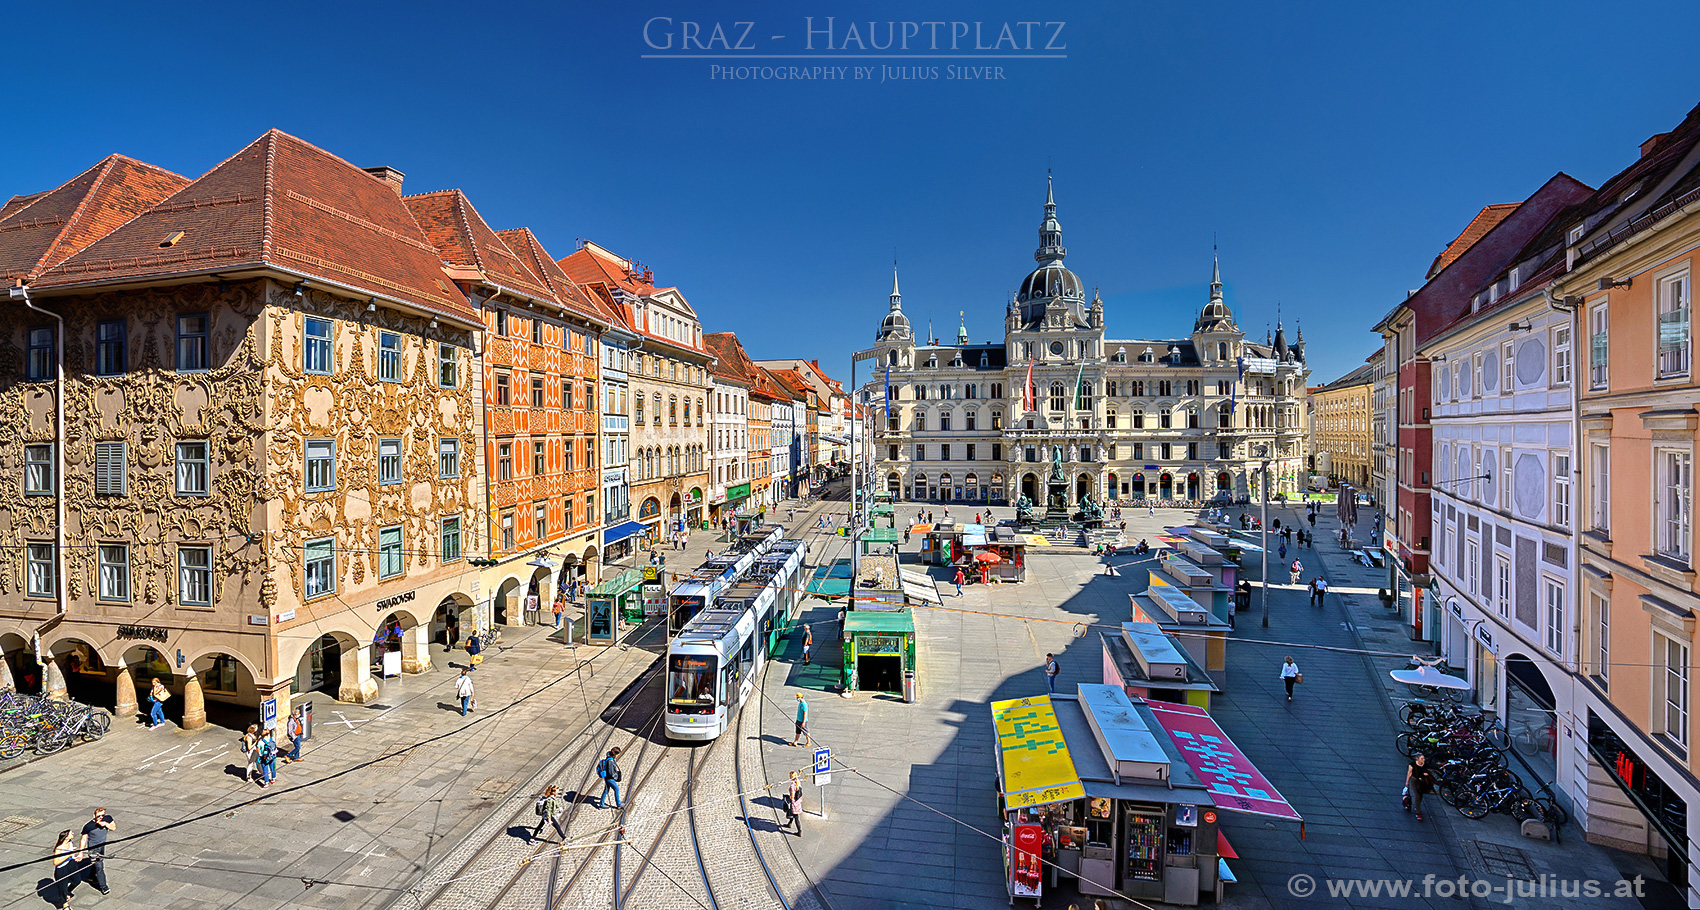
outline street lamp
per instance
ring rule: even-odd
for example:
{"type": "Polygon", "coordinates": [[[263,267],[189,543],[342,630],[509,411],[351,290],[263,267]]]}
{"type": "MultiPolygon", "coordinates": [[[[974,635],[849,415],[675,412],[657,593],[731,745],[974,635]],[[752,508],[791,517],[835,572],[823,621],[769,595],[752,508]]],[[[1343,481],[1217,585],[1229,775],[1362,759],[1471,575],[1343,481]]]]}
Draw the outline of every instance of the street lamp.
{"type": "Polygon", "coordinates": [[[1260,469],[1261,549],[1260,555],[1262,624],[1266,629],[1269,625],[1267,562],[1268,547],[1267,543],[1269,524],[1267,512],[1268,488],[1269,447],[1265,445],[1255,446],[1255,455],[1261,459],[1260,469]]]}

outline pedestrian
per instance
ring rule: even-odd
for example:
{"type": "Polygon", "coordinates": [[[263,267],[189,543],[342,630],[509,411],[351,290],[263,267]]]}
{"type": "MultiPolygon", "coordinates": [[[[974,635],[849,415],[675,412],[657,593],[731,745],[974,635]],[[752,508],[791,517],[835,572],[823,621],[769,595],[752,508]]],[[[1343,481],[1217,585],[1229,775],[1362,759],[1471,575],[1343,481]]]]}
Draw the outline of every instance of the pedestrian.
{"type": "Polygon", "coordinates": [[[812,746],[812,739],[807,732],[808,705],[801,693],[797,693],[795,697],[797,701],[797,709],[795,723],[795,733],[790,745],[796,747],[800,739],[807,745],[812,746]]]}
{"type": "Polygon", "coordinates": [[[1148,516],[1154,516],[1155,512],[1154,506],[1154,502],[1148,500],[1148,516]]]}
{"type": "Polygon", "coordinates": [[[466,649],[469,656],[469,668],[474,669],[482,662],[482,658],[481,654],[483,647],[482,641],[476,629],[467,641],[466,649]]]}
{"type": "Polygon", "coordinates": [[[982,518],[981,513],[977,512],[974,519],[974,524],[982,524],[982,518]]]}
{"type": "Polygon", "coordinates": [[[256,781],[258,774],[258,761],[259,725],[255,723],[248,726],[242,737],[243,751],[246,758],[245,779],[250,782],[256,781]]]}
{"type": "Polygon", "coordinates": [[[80,856],[77,849],[77,840],[68,828],[59,834],[53,849],[53,877],[48,888],[44,889],[44,895],[49,902],[63,910],[70,910],[70,897],[75,885],[80,856]]]}
{"type": "Polygon", "coordinates": [[[261,781],[261,789],[268,789],[275,778],[278,753],[274,730],[267,728],[262,733],[258,748],[258,759],[261,781]]]}
{"type": "Polygon", "coordinates": [[[597,804],[598,809],[605,808],[605,803],[608,793],[612,791],[616,810],[622,808],[622,803],[619,785],[621,778],[621,773],[617,760],[622,750],[618,747],[613,747],[597,765],[597,774],[603,781],[604,789],[598,799],[597,804]]]}
{"type": "Polygon", "coordinates": [[[104,870],[105,845],[111,832],[115,830],[116,824],[105,808],[101,807],[95,810],[91,819],[82,829],[80,845],[86,864],[85,870],[89,880],[103,895],[110,893],[104,870]]]}
{"type": "Polygon", "coordinates": [[[150,691],[149,729],[156,729],[165,723],[164,704],[172,695],[159,678],[154,677],[150,691]]]}
{"type": "Polygon", "coordinates": [[[1427,757],[1424,753],[1418,752],[1413,754],[1408,765],[1405,786],[1409,801],[1405,808],[1409,811],[1414,807],[1416,820],[1423,821],[1421,807],[1423,796],[1432,790],[1434,785],[1434,773],[1427,765],[1427,757]]]}
{"type": "Polygon", "coordinates": [[[290,763],[301,762],[301,750],[304,739],[304,721],[301,708],[295,707],[291,711],[286,723],[285,731],[290,741],[290,747],[285,756],[284,760],[290,763]]]}
{"type": "Polygon", "coordinates": [[[801,836],[802,794],[802,787],[797,771],[793,770],[790,774],[782,800],[787,817],[786,827],[795,825],[798,836],[801,836]]]}
{"type": "Polygon", "coordinates": [[[1278,549],[1279,559],[1284,562],[1287,551],[1286,543],[1283,540],[1278,549]]]}
{"type": "Polygon", "coordinates": [[[557,630],[561,629],[563,616],[565,608],[565,602],[563,598],[558,596],[553,603],[552,610],[554,618],[554,625],[557,630]]]}
{"type": "Polygon", "coordinates": [[[810,658],[813,640],[811,625],[805,624],[802,651],[802,662],[805,666],[810,664],[810,658]]]}
{"type": "Polygon", "coordinates": [[[1105,569],[1104,574],[1108,576],[1114,576],[1116,573],[1110,558],[1114,555],[1113,548],[1106,549],[1105,569]]]}
{"type": "Polygon", "coordinates": [[[1310,605],[1313,607],[1317,606],[1317,579],[1314,578],[1308,583],[1307,588],[1309,596],[1310,605]]]}
{"type": "Polygon", "coordinates": [[[545,824],[552,824],[564,844],[566,838],[564,822],[565,803],[557,786],[550,784],[534,805],[538,820],[532,835],[533,841],[541,835],[545,824]]]}
{"type": "Polygon", "coordinates": [[[1295,558],[1289,567],[1290,575],[1290,583],[1296,585],[1303,572],[1303,564],[1299,559],[1295,558]]]}
{"type": "Polygon", "coordinates": [[[1325,578],[1318,577],[1316,580],[1317,590],[1316,596],[1317,606],[1321,607],[1325,606],[1325,599],[1328,592],[1328,584],[1325,578]]]}
{"type": "Polygon", "coordinates": [[[1316,523],[1317,517],[1316,513],[1313,511],[1308,517],[1310,526],[1314,527],[1316,523]]]}
{"type": "Polygon", "coordinates": [[[956,587],[956,593],[959,597],[963,595],[962,586],[965,581],[965,575],[961,568],[958,568],[954,577],[953,581],[956,587]]]}
{"type": "Polygon", "coordinates": [[[1287,656],[1280,670],[1280,677],[1285,685],[1287,701],[1292,701],[1294,686],[1302,680],[1302,675],[1291,656],[1287,656]]]}
{"type": "Polygon", "coordinates": [[[1060,672],[1060,665],[1053,653],[1047,653],[1044,666],[1047,679],[1048,693],[1055,694],[1055,681],[1060,672]]]}
{"type": "Polygon", "coordinates": [[[460,699],[460,712],[462,716],[466,715],[470,709],[475,709],[475,692],[473,682],[469,675],[469,668],[463,668],[460,675],[456,680],[455,687],[456,696],[460,699]]]}

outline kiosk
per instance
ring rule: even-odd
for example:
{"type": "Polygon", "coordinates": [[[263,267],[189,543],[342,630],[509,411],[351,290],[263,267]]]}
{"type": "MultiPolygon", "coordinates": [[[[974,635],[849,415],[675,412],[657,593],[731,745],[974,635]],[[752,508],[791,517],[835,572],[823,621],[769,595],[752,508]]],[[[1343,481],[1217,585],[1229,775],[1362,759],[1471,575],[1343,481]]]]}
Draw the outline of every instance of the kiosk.
{"type": "Polygon", "coordinates": [[[1099,633],[1103,649],[1103,683],[1120,687],[1130,697],[1185,704],[1209,710],[1213,696],[1221,690],[1174,636],[1152,623],[1122,623],[1119,634],[1099,633]]]}
{"type": "Polygon", "coordinates": [[[1226,640],[1232,626],[1169,583],[1162,574],[1152,570],[1146,592],[1130,595],[1132,621],[1153,623],[1166,632],[1173,633],[1189,654],[1220,682],[1225,681],[1226,665],[1226,640]]]}
{"type": "Polygon", "coordinates": [[[892,611],[855,609],[847,613],[844,622],[844,658],[846,666],[853,671],[854,688],[864,691],[887,692],[904,695],[906,700],[911,700],[912,689],[908,687],[917,675],[914,620],[912,612],[907,608],[892,611]]]}
{"type": "Polygon", "coordinates": [[[637,569],[628,569],[615,578],[600,582],[586,594],[587,642],[591,644],[610,645],[619,642],[625,633],[627,625],[626,613],[630,610],[643,611],[641,588],[644,582],[644,573],[637,569]]]}

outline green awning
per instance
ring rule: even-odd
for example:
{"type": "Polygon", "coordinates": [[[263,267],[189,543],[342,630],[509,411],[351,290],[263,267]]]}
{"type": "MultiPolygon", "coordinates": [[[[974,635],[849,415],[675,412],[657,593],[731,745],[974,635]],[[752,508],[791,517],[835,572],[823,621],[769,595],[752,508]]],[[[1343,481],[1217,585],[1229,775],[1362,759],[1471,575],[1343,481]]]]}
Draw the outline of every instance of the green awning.
{"type": "Polygon", "coordinates": [[[915,634],[913,614],[909,609],[894,611],[853,610],[846,615],[844,627],[846,634],[864,633],[894,633],[915,634]]]}
{"type": "Polygon", "coordinates": [[[894,512],[893,506],[889,504],[876,504],[872,510],[872,514],[876,516],[892,516],[894,512]]]}
{"type": "Polygon", "coordinates": [[[617,577],[600,582],[588,592],[588,596],[613,597],[626,593],[640,586],[643,582],[643,572],[638,569],[630,569],[624,571],[617,577]]]}
{"type": "Polygon", "coordinates": [[[890,528],[874,528],[863,532],[859,538],[865,543],[896,543],[901,539],[902,533],[890,528]]]}

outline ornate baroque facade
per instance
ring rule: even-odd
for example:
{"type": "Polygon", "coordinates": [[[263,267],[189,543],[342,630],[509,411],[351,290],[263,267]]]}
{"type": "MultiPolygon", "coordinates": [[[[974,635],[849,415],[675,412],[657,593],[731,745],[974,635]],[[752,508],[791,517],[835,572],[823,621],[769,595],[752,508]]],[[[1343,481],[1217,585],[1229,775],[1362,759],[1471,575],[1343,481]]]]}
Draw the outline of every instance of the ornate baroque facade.
{"type": "Polygon", "coordinates": [[[1006,311],[1002,344],[971,344],[963,328],[953,344],[919,343],[905,315],[895,273],[888,312],[875,338],[881,369],[865,389],[878,402],[889,381],[890,401],[873,417],[877,481],[900,498],[919,500],[1012,502],[1022,495],[1042,504],[1047,494],[1046,475],[1059,460],[1068,481],[1067,506],[1074,508],[1088,495],[1097,501],[1128,499],[1201,500],[1258,496],[1258,467],[1267,457],[1271,491],[1297,494],[1302,479],[1306,375],[1303,334],[1290,346],[1281,328],[1264,344],[1247,341],[1225,302],[1219,274],[1213,275],[1209,299],[1186,339],[1106,339],[1104,306],[1063,263],[1066,253],[1049,186],[1034,269],[1021,283],[1006,311]]]}

